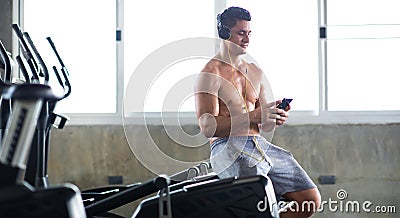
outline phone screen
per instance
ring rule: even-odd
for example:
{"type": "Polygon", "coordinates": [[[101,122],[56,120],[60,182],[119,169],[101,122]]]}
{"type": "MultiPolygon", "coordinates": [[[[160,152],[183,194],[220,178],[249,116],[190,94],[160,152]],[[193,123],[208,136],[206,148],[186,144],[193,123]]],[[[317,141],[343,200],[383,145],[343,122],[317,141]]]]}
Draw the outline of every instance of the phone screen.
{"type": "Polygon", "coordinates": [[[285,109],[293,99],[288,98],[285,98],[281,101],[283,102],[276,107],[280,109],[285,109]]]}

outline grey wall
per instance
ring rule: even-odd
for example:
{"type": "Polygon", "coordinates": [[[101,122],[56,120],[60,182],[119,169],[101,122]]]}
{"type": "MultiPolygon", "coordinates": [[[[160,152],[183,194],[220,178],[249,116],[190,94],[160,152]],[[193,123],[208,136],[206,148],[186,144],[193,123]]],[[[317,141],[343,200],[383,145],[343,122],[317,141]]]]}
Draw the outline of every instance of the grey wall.
{"type": "MultiPolygon", "coordinates": [[[[400,124],[393,125],[308,125],[282,126],[277,129],[273,138],[273,143],[291,151],[299,162],[317,184],[322,196],[322,200],[329,201],[338,201],[336,194],[338,190],[343,189],[348,193],[348,198],[341,202],[345,203],[351,201],[371,201],[373,205],[384,206],[395,205],[398,212],[400,204],[400,124]],[[336,185],[319,185],[318,178],[322,175],[336,175],[336,185]]],[[[51,183],[71,182],[84,189],[108,184],[108,176],[122,175],[125,183],[143,182],[155,176],[136,159],[126,140],[123,127],[119,126],[67,126],[65,130],[53,130],[49,171],[51,183]]],[[[129,131],[130,137],[138,139],[133,142],[138,143],[145,149],[155,143],[161,150],[177,159],[198,160],[209,156],[209,148],[207,144],[195,149],[189,149],[180,145],[169,138],[163,126],[147,126],[153,140],[144,140],[147,131],[145,126],[132,126],[129,131]]],[[[377,214],[332,212],[326,206],[324,211],[314,217],[376,217],[377,214]]],[[[121,214],[131,214],[138,202],[135,202],[116,211],[121,214]]],[[[148,159],[163,166],[155,154],[148,153],[148,159]]],[[[186,130],[196,132],[198,128],[197,126],[185,126],[186,130]]],[[[394,214],[381,214],[377,217],[399,217],[394,214]]],[[[170,166],[165,166],[166,171],[173,171],[170,166]]]]}

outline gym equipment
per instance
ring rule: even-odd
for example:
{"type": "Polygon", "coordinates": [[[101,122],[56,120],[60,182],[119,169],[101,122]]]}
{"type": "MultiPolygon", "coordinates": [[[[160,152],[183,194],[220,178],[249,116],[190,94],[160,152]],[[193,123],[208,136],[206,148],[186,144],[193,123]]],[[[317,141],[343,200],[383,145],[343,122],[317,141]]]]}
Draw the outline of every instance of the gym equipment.
{"type": "MultiPolygon", "coordinates": [[[[11,111],[11,101],[12,100],[8,99],[1,98],[1,103],[0,101],[1,106],[0,111],[0,149],[1,147],[3,135],[7,132],[7,124],[11,111]]],[[[11,68],[11,62],[8,55],[6,50],[2,42],[0,40],[0,57],[4,66],[4,81],[1,83],[11,83],[11,73],[12,69],[11,68]]]]}
{"type": "Polygon", "coordinates": [[[171,179],[171,185],[169,186],[169,190],[172,191],[180,189],[187,185],[188,185],[208,180],[219,179],[216,173],[214,172],[209,172],[210,169],[211,171],[211,164],[207,162],[204,162],[189,168],[188,169],[175,174],[170,177],[171,179]]]}
{"type": "MultiPolygon", "coordinates": [[[[49,182],[48,181],[47,164],[50,141],[50,132],[52,126],[61,129],[69,119],[68,117],[59,114],[55,114],[54,110],[57,102],[69,96],[71,92],[71,88],[68,77],[67,71],[50,37],[47,38],[47,39],[62,66],[63,80],[61,77],[55,66],[52,67],[59,83],[64,90],[63,96],[59,99],[55,100],[45,101],[39,116],[36,127],[37,128],[33,140],[30,154],[25,175],[25,180],[33,186],[36,187],[47,187],[49,182]]],[[[48,84],[49,80],[49,76],[48,69],[45,63],[33,42],[30,36],[27,32],[22,32],[18,24],[11,24],[12,28],[18,37],[21,47],[22,53],[30,67],[30,71],[32,72],[32,81],[31,81],[20,57],[17,57],[17,61],[22,70],[24,76],[27,83],[40,83],[40,77],[44,77],[43,84],[48,84]]]]}
{"type": "Polygon", "coordinates": [[[169,193],[160,191],[156,196],[143,200],[133,214],[132,218],[151,217],[208,217],[212,218],[229,217],[279,217],[279,209],[272,183],[269,178],[261,176],[243,177],[239,178],[219,179],[217,175],[213,172],[207,173],[211,168],[209,163],[203,163],[171,176],[171,184],[168,188],[169,193]]]}
{"type": "Polygon", "coordinates": [[[132,217],[138,218],[145,217],[160,217],[171,216],[175,218],[198,217],[218,218],[225,217],[279,217],[278,211],[278,207],[271,181],[267,178],[262,176],[251,176],[253,177],[232,178],[219,180],[215,179],[184,186],[180,189],[172,191],[168,194],[163,194],[149,198],[141,202],[132,217]],[[165,205],[171,205],[171,207],[165,207],[165,205]]]}
{"type": "MultiPolygon", "coordinates": [[[[23,217],[86,217],[81,197],[76,186],[70,184],[66,184],[55,187],[44,189],[36,189],[23,180],[26,159],[30,149],[31,143],[35,130],[38,117],[42,109],[46,107],[45,102],[61,100],[62,96],[55,96],[48,85],[38,83],[37,66],[34,60],[28,60],[33,77],[34,83],[31,83],[26,69],[21,58],[18,55],[17,60],[28,83],[19,85],[11,84],[11,72],[10,61],[6,51],[0,40],[0,45],[1,62],[5,63],[5,81],[0,80],[1,95],[2,99],[1,104],[1,108],[7,108],[12,105],[12,113],[2,113],[2,120],[6,124],[6,128],[2,128],[3,137],[1,142],[0,157],[0,170],[2,177],[0,181],[0,217],[8,217],[12,218],[23,217]],[[6,102],[7,107],[2,103],[6,102]]],[[[28,51],[26,57],[32,58],[28,51]]]]}
{"type": "Polygon", "coordinates": [[[4,136],[3,145],[0,151],[0,170],[2,177],[0,181],[0,217],[17,218],[28,217],[79,218],[87,217],[83,208],[83,204],[77,188],[71,184],[67,184],[57,187],[46,189],[36,190],[28,184],[23,181],[22,176],[25,165],[25,161],[28,154],[38,115],[43,105],[43,101],[50,100],[57,100],[59,97],[53,94],[49,86],[41,84],[33,84],[11,85],[0,79],[0,86],[3,99],[13,99],[13,112],[8,123],[7,123],[9,130],[4,136]]]}
{"type": "Polygon", "coordinates": [[[211,167],[210,163],[206,162],[203,162],[199,164],[182,171],[170,176],[171,180],[172,180],[172,184],[179,182],[185,181],[186,180],[190,180],[196,177],[200,176],[204,176],[209,174],[209,169],[210,171],[211,167]]]}
{"type": "MultiPolygon", "coordinates": [[[[27,168],[26,179],[30,184],[33,184],[37,187],[47,187],[49,183],[48,178],[48,157],[50,146],[50,136],[52,127],[59,129],[63,128],[69,119],[67,116],[55,113],[54,110],[58,101],[62,100],[69,96],[71,92],[71,86],[68,77],[68,72],[62,62],[55,47],[55,46],[50,37],[46,37],[62,66],[62,73],[63,77],[62,79],[56,67],[54,65],[53,69],[60,85],[64,91],[62,98],[58,100],[47,102],[47,106],[41,112],[38,123],[34,141],[33,142],[32,149],[27,168]]],[[[25,31],[24,35],[35,52],[36,57],[40,60],[40,65],[43,69],[44,75],[47,75],[47,67],[41,58],[28,34],[25,31]]],[[[45,76],[45,82],[49,78],[45,76]]]]}
{"type": "Polygon", "coordinates": [[[161,175],[157,177],[144,183],[125,190],[103,199],[90,205],[85,207],[86,212],[89,217],[93,215],[98,215],[106,212],[112,209],[114,209],[124,205],[156,192],[161,189],[162,190],[167,190],[170,183],[169,177],[165,175],[161,175]]]}
{"type": "MultiPolygon", "coordinates": [[[[64,90],[64,94],[60,98],[47,101],[43,101],[43,106],[40,111],[35,133],[33,137],[32,147],[25,176],[25,180],[33,186],[39,188],[49,188],[47,172],[49,143],[51,126],[55,126],[62,129],[67,119],[63,116],[54,113],[53,111],[57,102],[67,97],[71,92],[71,86],[68,78],[69,74],[51,38],[46,37],[55,54],[61,66],[62,77],[59,74],[57,68],[53,65],[53,69],[56,74],[58,82],[64,90]],[[56,124],[55,120],[62,120],[56,124]]],[[[104,216],[109,217],[121,217],[107,212],[112,209],[116,208],[143,197],[156,192],[169,185],[169,177],[163,175],[155,178],[143,184],[135,184],[124,186],[114,187],[116,186],[97,188],[81,192],[87,213],[90,217],[104,216]]],[[[36,84],[40,83],[40,77],[44,77],[44,84],[48,84],[49,78],[47,67],[27,32],[23,33],[17,24],[13,24],[12,27],[18,38],[21,46],[22,52],[29,65],[30,72],[33,74],[31,80],[20,56],[19,59],[20,67],[25,69],[23,74],[28,84],[36,84]]]]}
{"type": "Polygon", "coordinates": [[[128,189],[132,187],[140,185],[142,183],[134,183],[136,184],[122,185],[117,185],[110,187],[111,186],[99,187],[85,190],[81,193],[83,200],[84,206],[86,207],[98,201],[109,197],[117,193],[128,189]]]}

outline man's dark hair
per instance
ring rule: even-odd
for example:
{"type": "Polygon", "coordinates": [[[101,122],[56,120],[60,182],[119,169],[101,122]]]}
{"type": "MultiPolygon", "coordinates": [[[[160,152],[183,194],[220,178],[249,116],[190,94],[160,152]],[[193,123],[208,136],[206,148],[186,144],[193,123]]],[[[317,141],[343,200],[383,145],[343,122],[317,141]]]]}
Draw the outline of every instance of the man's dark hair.
{"type": "Polygon", "coordinates": [[[230,7],[226,9],[223,12],[217,16],[218,24],[218,26],[224,26],[230,28],[231,28],[237,24],[235,23],[239,20],[242,20],[251,21],[251,16],[249,12],[247,10],[240,7],[230,7]]]}

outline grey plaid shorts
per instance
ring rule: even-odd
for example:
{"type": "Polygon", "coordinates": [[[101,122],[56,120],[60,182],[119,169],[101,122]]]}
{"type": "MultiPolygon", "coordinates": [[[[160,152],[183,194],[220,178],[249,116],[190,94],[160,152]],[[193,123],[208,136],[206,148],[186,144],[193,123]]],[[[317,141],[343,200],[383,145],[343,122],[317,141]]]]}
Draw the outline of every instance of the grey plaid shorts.
{"type": "Polygon", "coordinates": [[[277,198],[281,198],[286,193],[310,189],[317,187],[314,183],[290,152],[272,144],[264,138],[260,136],[231,136],[217,139],[211,145],[211,155],[210,160],[213,170],[220,178],[239,177],[255,175],[260,175],[267,176],[271,179],[277,198]]]}

